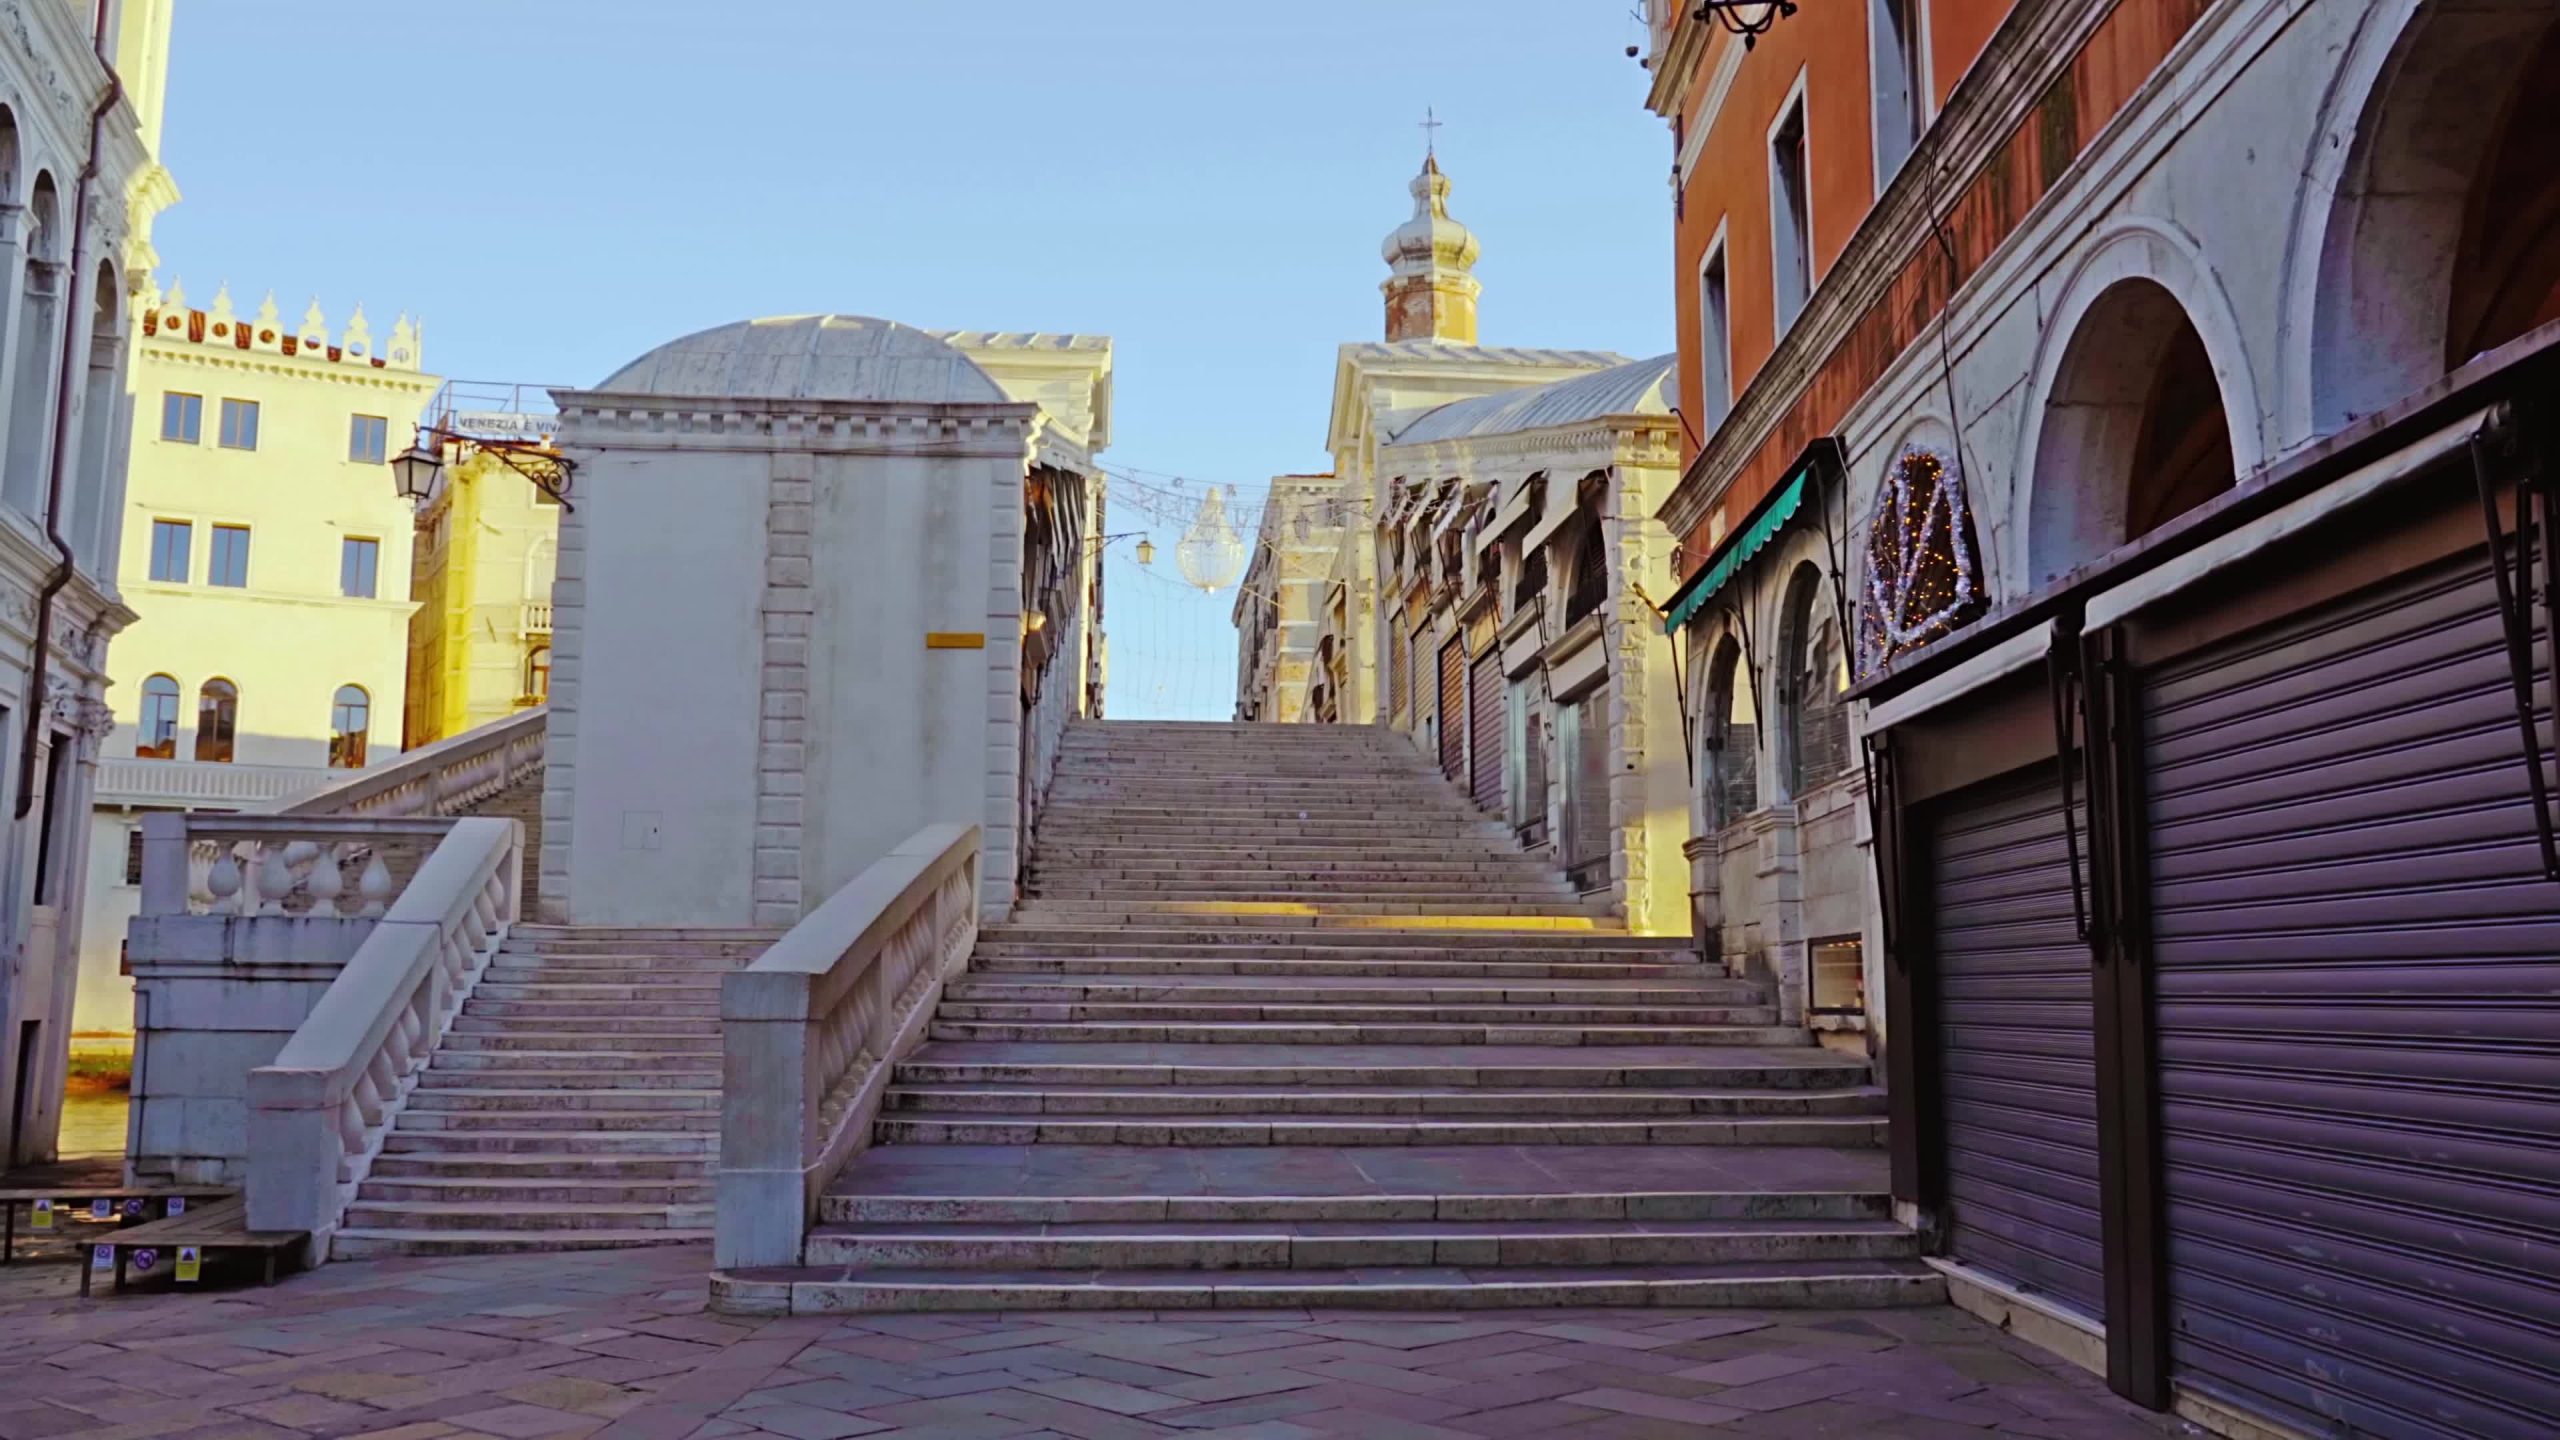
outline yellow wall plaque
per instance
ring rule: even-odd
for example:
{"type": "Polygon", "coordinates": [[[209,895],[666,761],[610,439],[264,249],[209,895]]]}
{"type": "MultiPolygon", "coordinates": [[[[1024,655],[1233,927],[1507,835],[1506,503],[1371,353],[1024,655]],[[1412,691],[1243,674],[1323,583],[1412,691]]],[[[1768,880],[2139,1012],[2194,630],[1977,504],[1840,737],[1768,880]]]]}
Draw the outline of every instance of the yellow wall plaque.
{"type": "Polygon", "coordinates": [[[938,632],[927,632],[925,639],[926,647],[930,650],[957,649],[970,649],[983,650],[986,646],[986,635],[982,632],[938,632]]]}

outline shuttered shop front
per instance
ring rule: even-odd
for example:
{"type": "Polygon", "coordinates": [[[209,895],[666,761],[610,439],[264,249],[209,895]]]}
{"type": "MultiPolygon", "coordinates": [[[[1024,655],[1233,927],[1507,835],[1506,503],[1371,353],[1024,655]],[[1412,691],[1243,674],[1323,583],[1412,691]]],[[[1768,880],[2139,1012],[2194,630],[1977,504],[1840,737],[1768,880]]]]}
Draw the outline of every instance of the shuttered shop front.
{"type": "Polygon", "coordinates": [[[1927,822],[1930,947],[1936,978],[1947,1249],[1958,1260],[2094,1319],[2104,1311],[2090,952],[2076,928],[2059,778],[2049,763],[2029,778],[1998,781],[1959,792],[1932,806],[1927,822]]]}
{"type": "Polygon", "coordinates": [[[1468,704],[1473,748],[1470,760],[1472,798],[1480,808],[1499,815],[1504,811],[1504,781],[1506,760],[1504,738],[1506,705],[1500,654],[1489,648],[1470,668],[1468,704]]]}
{"type": "Polygon", "coordinates": [[[1469,721],[1465,690],[1466,668],[1463,642],[1453,638],[1441,647],[1438,663],[1438,743],[1441,768],[1448,779],[1463,785],[1466,780],[1467,732],[1469,721]]]}
{"type": "Polygon", "coordinates": [[[2502,621],[2484,549],[2154,668],[2144,677],[2153,946],[2173,1376],[2180,1382],[2316,1434],[2447,1440],[2541,1440],[2560,1432],[2560,888],[2542,875],[2502,621]]]}

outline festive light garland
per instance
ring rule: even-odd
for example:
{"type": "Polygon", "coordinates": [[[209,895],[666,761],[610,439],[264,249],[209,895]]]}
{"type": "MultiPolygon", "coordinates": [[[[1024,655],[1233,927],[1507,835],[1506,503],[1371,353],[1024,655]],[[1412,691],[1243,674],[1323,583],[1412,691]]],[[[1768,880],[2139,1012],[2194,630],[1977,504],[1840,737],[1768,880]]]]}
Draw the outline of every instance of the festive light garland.
{"type": "Polygon", "coordinates": [[[1868,527],[1866,593],[1859,634],[1860,672],[1870,674],[1897,656],[1968,624],[1986,609],[1972,519],[1960,473],[1946,458],[1925,446],[1907,448],[1887,472],[1877,509],[1868,527]]]}

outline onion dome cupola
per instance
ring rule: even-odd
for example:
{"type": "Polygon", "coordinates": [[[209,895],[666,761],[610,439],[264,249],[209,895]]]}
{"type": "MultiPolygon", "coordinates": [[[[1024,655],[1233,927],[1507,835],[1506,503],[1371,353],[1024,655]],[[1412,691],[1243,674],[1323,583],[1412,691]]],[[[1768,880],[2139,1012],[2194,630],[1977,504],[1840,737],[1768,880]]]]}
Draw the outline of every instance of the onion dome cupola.
{"type": "Polygon", "coordinates": [[[1389,234],[1381,249],[1392,274],[1381,286],[1386,302],[1386,340],[1415,340],[1467,345],[1477,344],[1477,302],[1481,286],[1471,273],[1481,249],[1472,232],[1449,215],[1447,203],[1450,182],[1430,153],[1409,188],[1416,204],[1412,218],[1389,234]]]}

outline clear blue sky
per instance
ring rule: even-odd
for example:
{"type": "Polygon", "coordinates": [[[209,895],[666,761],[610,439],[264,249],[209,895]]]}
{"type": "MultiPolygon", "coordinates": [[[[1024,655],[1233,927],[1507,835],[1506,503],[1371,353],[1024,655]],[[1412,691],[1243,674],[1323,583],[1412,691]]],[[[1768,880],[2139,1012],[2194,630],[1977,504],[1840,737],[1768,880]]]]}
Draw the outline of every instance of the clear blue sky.
{"type": "MultiPolygon", "coordinates": [[[[1671,347],[1669,132],[1642,108],[1632,0],[1071,0],[732,0],[180,0],[165,151],[186,198],[159,222],[162,283],[181,277],[198,304],[226,279],[244,310],[272,287],[289,319],[315,293],[335,323],[360,299],[378,330],[402,309],[423,317],[429,368],[459,378],[591,383],[661,340],[747,315],[835,310],[936,327],[1088,331],[1115,337],[1116,405],[1109,462],[1240,485],[1243,529],[1270,474],[1321,468],[1335,346],[1381,333],[1379,240],[1408,213],[1425,105],[1437,108],[1454,212],[1481,237],[1484,342],[1659,353],[1671,347]]],[[[1203,598],[1134,572],[1121,545],[1108,578],[1113,714],[1224,717],[1232,706],[1231,591],[1203,598]]]]}

